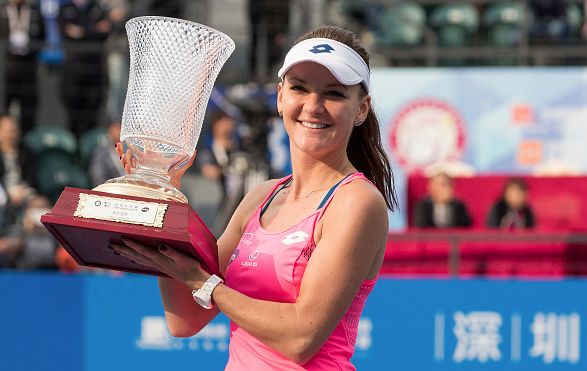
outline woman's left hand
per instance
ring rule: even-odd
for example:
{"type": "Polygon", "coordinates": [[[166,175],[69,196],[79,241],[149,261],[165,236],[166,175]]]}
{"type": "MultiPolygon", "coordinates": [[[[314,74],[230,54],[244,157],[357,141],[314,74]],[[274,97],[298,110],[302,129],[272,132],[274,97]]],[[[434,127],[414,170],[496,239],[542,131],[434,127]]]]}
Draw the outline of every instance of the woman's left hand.
{"type": "Polygon", "coordinates": [[[201,288],[210,275],[202,269],[200,263],[194,258],[178,250],[163,244],[157,249],[151,247],[130,239],[122,238],[124,244],[111,243],[110,245],[114,250],[114,252],[126,257],[139,264],[153,267],[191,288],[192,290],[201,288]]]}

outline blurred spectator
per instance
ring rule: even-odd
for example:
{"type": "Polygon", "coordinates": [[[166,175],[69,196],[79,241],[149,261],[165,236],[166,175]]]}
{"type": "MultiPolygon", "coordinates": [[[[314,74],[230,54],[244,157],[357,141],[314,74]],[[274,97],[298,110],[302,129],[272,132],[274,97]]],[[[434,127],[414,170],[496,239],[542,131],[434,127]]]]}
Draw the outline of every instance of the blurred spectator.
{"type": "Polygon", "coordinates": [[[243,152],[239,142],[236,130],[236,123],[233,117],[222,111],[215,111],[211,117],[210,132],[211,136],[210,140],[206,141],[204,148],[199,149],[195,161],[196,168],[202,173],[202,175],[211,180],[220,181],[223,185],[224,189],[227,191],[229,179],[227,179],[233,172],[232,168],[240,158],[243,152]]]}
{"type": "Polygon", "coordinates": [[[414,225],[417,227],[434,227],[438,228],[455,227],[469,227],[472,223],[466,207],[462,202],[455,198],[454,194],[453,179],[445,173],[439,173],[429,179],[428,184],[428,196],[421,200],[416,204],[414,218],[414,225]]]}
{"type": "Polygon", "coordinates": [[[570,25],[564,0],[530,0],[528,3],[531,15],[528,27],[528,34],[531,40],[553,42],[559,42],[567,40],[570,36],[570,25]]]}
{"type": "Polygon", "coordinates": [[[5,83],[5,95],[4,108],[8,109],[15,100],[20,103],[20,114],[23,133],[27,132],[35,126],[35,114],[37,107],[37,56],[41,41],[44,37],[44,27],[43,18],[38,8],[34,5],[29,4],[23,0],[10,0],[0,9],[0,31],[2,39],[8,41],[5,57],[4,79],[5,83]],[[31,45],[31,41],[39,41],[38,45],[31,45]]]}
{"type": "Polygon", "coordinates": [[[101,42],[105,41],[113,25],[108,19],[108,14],[98,1],[90,0],[73,0],[60,8],[59,23],[67,54],[61,75],[63,100],[69,114],[69,129],[79,137],[87,130],[97,126],[100,104],[103,98],[104,76],[104,67],[101,42]]]}
{"type": "Polygon", "coordinates": [[[287,36],[289,24],[289,0],[249,0],[249,15],[251,30],[251,44],[250,51],[251,75],[259,77],[264,73],[271,73],[277,62],[282,60],[284,52],[284,48],[288,41],[287,36]]]}
{"type": "Polygon", "coordinates": [[[0,269],[14,268],[16,258],[20,250],[22,242],[21,237],[19,233],[15,233],[14,226],[10,226],[12,227],[6,229],[2,229],[2,234],[0,237],[0,269]]]}
{"type": "Polygon", "coordinates": [[[16,236],[20,241],[19,252],[16,258],[15,268],[27,270],[36,269],[56,269],[55,255],[58,245],[57,241],[43,225],[40,221],[41,215],[51,211],[51,202],[44,196],[34,196],[28,202],[20,228],[16,228],[16,236]]]}
{"type": "Polygon", "coordinates": [[[2,185],[9,195],[8,212],[8,223],[14,223],[25,205],[27,200],[36,193],[37,182],[36,177],[37,170],[36,159],[33,153],[25,144],[21,139],[20,128],[15,118],[9,115],[4,115],[0,117],[0,173],[2,185]]]}
{"type": "Polygon", "coordinates": [[[210,130],[211,134],[211,140],[204,142],[205,147],[198,150],[195,160],[195,168],[200,171],[202,175],[208,179],[221,182],[224,190],[224,197],[212,232],[223,230],[239,202],[243,199],[245,188],[245,182],[249,168],[249,159],[247,153],[242,149],[236,129],[235,119],[223,111],[217,111],[212,114],[210,130]]]}
{"type": "Polygon", "coordinates": [[[107,146],[101,146],[95,149],[91,158],[89,168],[89,174],[92,187],[95,187],[102,184],[108,180],[125,175],[124,169],[121,165],[119,155],[116,153],[114,145],[120,141],[121,124],[120,120],[113,120],[106,130],[111,143],[107,146]]]}
{"type": "Polygon", "coordinates": [[[130,4],[128,0],[104,0],[105,7],[108,13],[108,18],[113,26],[105,43],[107,55],[108,90],[107,107],[107,112],[110,117],[122,116],[128,80],[129,64],[129,53],[128,40],[125,28],[125,23],[129,18],[130,4]]]}
{"type": "Polygon", "coordinates": [[[534,215],[527,203],[527,198],[528,188],[526,183],[520,179],[514,178],[508,180],[505,185],[501,199],[492,207],[489,213],[487,221],[487,227],[492,228],[500,228],[512,230],[523,228],[530,228],[534,227],[535,223],[534,215]]]}

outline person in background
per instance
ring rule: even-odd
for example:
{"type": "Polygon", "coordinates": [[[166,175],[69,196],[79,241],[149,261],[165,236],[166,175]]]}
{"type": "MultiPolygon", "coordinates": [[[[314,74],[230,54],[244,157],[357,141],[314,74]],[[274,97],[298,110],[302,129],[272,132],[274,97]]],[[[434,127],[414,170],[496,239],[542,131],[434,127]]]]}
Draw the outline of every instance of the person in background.
{"type": "Polygon", "coordinates": [[[208,179],[221,182],[226,193],[229,181],[227,178],[230,174],[231,167],[233,167],[243,151],[240,145],[236,131],[236,123],[233,117],[224,112],[219,110],[212,114],[210,128],[211,139],[204,143],[204,147],[198,150],[198,155],[195,161],[195,167],[208,179]]]}
{"type": "Polygon", "coordinates": [[[105,70],[102,43],[107,38],[112,27],[108,14],[98,1],[92,0],[72,0],[61,7],[59,14],[59,24],[67,57],[62,67],[61,80],[61,93],[69,118],[69,129],[79,138],[86,130],[96,127],[98,122],[100,105],[102,101],[105,82],[105,70]]]}
{"type": "Polygon", "coordinates": [[[129,63],[130,65],[128,39],[126,34],[125,25],[126,21],[130,18],[131,5],[129,0],[102,0],[108,14],[108,19],[113,26],[105,42],[108,82],[107,102],[106,107],[107,112],[110,117],[122,116],[128,81],[129,63]]]}
{"type": "Polygon", "coordinates": [[[21,133],[19,125],[16,119],[10,115],[2,115],[0,118],[0,180],[8,195],[7,216],[6,222],[9,224],[14,223],[25,206],[28,199],[36,194],[37,181],[36,172],[37,174],[36,157],[21,139],[21,133]]]}
{"type": "Polygon", "coordinates": [[[469,227],[471,224],[471,219],[469,213],[465,204],[456,198],[454,194],[454,186],[453,179],[445,173],[438,173],[430,178],[428,182],[428,196],[421,200],[416,205],[414,215],[414,227],[430,228],[469,227]]]}
{"type": "Polygon", "coordinates": [[[44,196],[35,196],[30,199],[24,212],[22,223],[18,235],[20,241],[19,252],[16,258],[15,264],[15,268],[23,270],[52,269],[58,269],[55,260],[55,256],[58,245],[56,240],[40,221],[41,215],[51,212],[52,206],[48,198],[44,196]]]}
{"type": "Polygon", "coordinates": [[[230,218],[245,194],[245,180],[249,166],[249,159],[247,154],[243,149],[237,133],[235,119],[223,111],[218,110],[212,114],[210,132],[212,139],[204,143],[205,147],[199,150],[195,162],[195,169],[200,171],[203,176],[211,180],[220,182],[224,193],[214,224],[211,228],[213,232],[219,235],[223,232],[230,218]]]}
{"type": "Polygon", "coordinates": [[[38,101],[37,92],[38,75],[37,70],[37,55],[44,37],[45,28],[42,15],[36,6],[23,0],[10,0],[0,8],[0,32],[2,40],[8,41],[4,59],[5,63],[4,74],[5,89],[4,96],[4,109],[8,110],[12,103],[18,101],[20,105],[20,116],[23,134],[25,134],[35,126],[35,116],[38,101]]]}
{"type": "Polygon", "coordinates": [[[289,15],[290,0],[249,0],[248,5],[251,35],[250,44],[250,60],[251,74],[253,77],[260,78],[262,83],[263,73],[268,74],[276,67],[276,63],[281,60],[284,52],[287,40],[287,33],[289,25],[289,15]]]}
{"type": "Polygon", "coordinates": [[[120,158],[113,146],[120,140],[121,124],[121,118],[116,119],[112,120],[106,132],[110,141],[111,145],[107,145],[101,146],[95,149],[92,154],[89,166],[89,175],[92,188],[102,184],[108,180],[125,175],[124,169],[121,169],[120,164],[120,158]]]}
{"type": "Polygon", "coordinates": [[[568,41],[570,34],[570,26],[566,8],[566,2],[562,0],[528,0],[530,19],[528,26],[528,34],[531,40],[544,43],[559,43],[568,41]]]}
{"type": "Polygon", "coordinates": [[[487,227],[492,228],[501,228],[510,230],[528,228],[533,228],[535,225],[535,218],[533,213],[527,202],[528,186],[523,180],[516,178],[512,178],[507,181],[504,187],[501,199],[492,206],[487,218],[487,227]]]}

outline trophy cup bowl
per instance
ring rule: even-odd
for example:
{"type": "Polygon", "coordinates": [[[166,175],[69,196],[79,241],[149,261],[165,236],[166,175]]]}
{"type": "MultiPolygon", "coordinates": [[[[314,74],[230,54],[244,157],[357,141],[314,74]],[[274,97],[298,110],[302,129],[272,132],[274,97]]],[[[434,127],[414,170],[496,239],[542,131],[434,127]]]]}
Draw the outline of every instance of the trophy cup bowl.
{"type": "Polygon", "coordinates": [[[189,205],[185,196],[169,182],[174,174],[188,164],[195,151],[211,90],[221,68],[235,48],[234,42],[226,35],[209,27],[189,21],[165,17],[146,16],[131,19],[126,23],[130,53],[130,70],[128,88],[123,113],[120,139],[132,168],[130,174],[110,180],[91,191],[66,187],[51,212],[42,216],[41,221],[79,265],[156,275],[165,275],[151,267],[143,266],[113,253],[107,246],[112,243],[121,243],[124,237],[133,239],[155,248],[162,244],[169,244],[177,249],[198,259],[207,272],[219,275],[216,240],[189,205]]]}
{"type": "Polygon", "coordinates": [[[221,68],[235,48],[234,43],[229,37],[211,28],[192,22],[166,17],[140,17],[129,20],[126,25],[130,52],[130,70],[128,88],[123,113],[120,141],[124,144],[125,152],[130,151],[132,164],[137,164],[128,175],[110,180],[94,189],[97,191],[187,202],[187,198],[169,182],[173,174],[186,165],[194,153],[200,135],[206,108],[214,82],[221,68]]]}

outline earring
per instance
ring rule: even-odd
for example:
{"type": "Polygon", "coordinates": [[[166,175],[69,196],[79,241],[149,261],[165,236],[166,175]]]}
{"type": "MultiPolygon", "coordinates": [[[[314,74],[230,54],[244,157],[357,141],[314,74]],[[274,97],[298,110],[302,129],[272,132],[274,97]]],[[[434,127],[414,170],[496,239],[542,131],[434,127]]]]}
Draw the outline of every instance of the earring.
{"type": "Polygon", "coordinates": [[[358,121],[353,125],[358,126],[360,126],[364,123],[362,122],[364,121],[360,120],[358,121]]]}
{"type": "Polygon", "coordinates": [[[283,115],[283,111],[279,110],[278,113],[278,114],[281,118],[283,115]]]}

